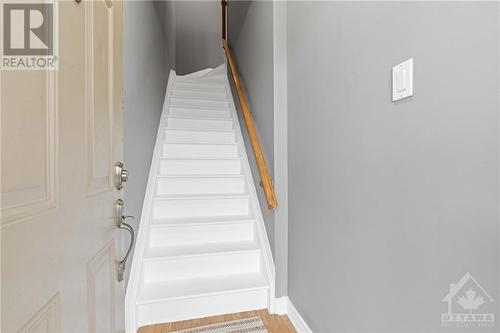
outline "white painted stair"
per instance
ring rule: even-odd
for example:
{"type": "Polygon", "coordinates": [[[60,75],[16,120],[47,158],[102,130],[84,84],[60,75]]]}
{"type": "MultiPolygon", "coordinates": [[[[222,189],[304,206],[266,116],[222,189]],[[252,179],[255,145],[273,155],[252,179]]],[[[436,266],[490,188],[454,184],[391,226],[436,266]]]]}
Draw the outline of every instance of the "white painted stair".
{"type": "Polygon", "coordinates": [[[178,76],[171,71],[145,198],[126,296],[126,332],[135,332],[141,326],[265,308],[272,312],[274,300],[274,265],[247,156],[226,73],[226,65],[213,69],[208,69],[185,76],[178,76]]]}

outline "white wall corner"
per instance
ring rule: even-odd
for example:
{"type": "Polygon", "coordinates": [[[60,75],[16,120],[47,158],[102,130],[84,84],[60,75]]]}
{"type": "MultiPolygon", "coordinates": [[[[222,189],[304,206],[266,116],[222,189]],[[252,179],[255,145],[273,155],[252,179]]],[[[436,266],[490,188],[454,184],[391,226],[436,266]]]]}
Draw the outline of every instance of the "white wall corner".
{"type": "Polygon", "coordinates": [[[287,35],[287,6],[286,1],[273,0],[273,55],[274,123],[274,183],[278,204],[275,214],[274,251],[276,271],[276,285],[275,292],[277,296],[287,295],[288,255],[288,168],[287,143],[287,35]]]}
{"type": "Polygon", "coordinates": [[[287,296],[283,296],[275,299],[275,313],[278,315],[287,315],[289,319],[293,325],[297,333],[311,333],[313,332],[309,327],[298,311],[296,309],[291,301],[287,296]]]}

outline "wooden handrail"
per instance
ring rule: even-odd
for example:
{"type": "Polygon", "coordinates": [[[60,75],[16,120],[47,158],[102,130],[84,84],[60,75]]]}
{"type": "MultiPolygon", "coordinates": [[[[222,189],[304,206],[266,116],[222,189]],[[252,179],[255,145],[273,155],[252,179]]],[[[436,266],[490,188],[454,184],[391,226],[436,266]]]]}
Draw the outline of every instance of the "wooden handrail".
{"type": "Polygon", "coordinates": [[[222,40],[226,40],[226,30],[227,32],[226,25],[226,15],[227,11],[226,8],[227,4],[227,0],[221,0],[221,4],[222,14],[221,13],[222,20],[222,40]]]}
{"type": "Polygon", "coordinates": [[[272,181],[268,171],[262,150],[256,133],[255,128],[244,91],[240,81],[239,77],[233,57],[228,45],[227,41],[224,37],[222,41],[225,53],[230,69],[233,80],[235,85],[245,124],[255,158],[257,166],[261,179],[261,183],[267,202],[269,209],[275,209],[277,206],[277,200],[272,181]]]}

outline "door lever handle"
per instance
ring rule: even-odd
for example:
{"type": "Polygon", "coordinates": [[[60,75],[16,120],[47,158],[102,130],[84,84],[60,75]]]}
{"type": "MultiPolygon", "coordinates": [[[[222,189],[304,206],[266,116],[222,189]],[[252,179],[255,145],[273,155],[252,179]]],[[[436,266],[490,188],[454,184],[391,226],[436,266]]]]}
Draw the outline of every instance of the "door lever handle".
{"type": "Polygon", "coordinates": [[[124,215],[124,210],[123,205],[124,207],[124,202],[121,198],[116,201],[115,208],[115,223],[117,227],[119,227],[123,224],[125,220],[130,219],[135,219],[135,217],[130,215],[124,215]]]}
{"type": "Polygon", "coordinates": [[[123,222],[127,219],[135,219],[135,217],[130,215],[124,215],[124,201],[121,199],[117,199],[115,206],[115,222],[116,226],[120,229],[126,230],[130,235],[130,244],[125,255],[123,259],[118,262],[117,277],[119,282],[123,281],[126,266],[126,262],[134,245],[135,240],[135,236],[133,227],[125,222],[123,222]]]}
{"type": "Polygon", "coordinates": [[[120,226],[123,222],[124,218],[123,220],[124,213],[123,215],[123,208],[124,202],[122,199],[118,199],[116,202],[115,207],[115,223],[117,227],[121,227],[120,226]]]}
{"type": "Polygon", "coordinates": [[[129,232],[131,240],[130,239],[130,244],[124,257],[118,264],[118,267],[117,278],[119,282],[123,281],[125,269],[126,269],[126,262],[128,258],[133,247],[135,241],[135,237],[133,228],[128,224],[124,222],[122,222],[122,224],[118,227],[121,229],[127,230],[129,232]]]}

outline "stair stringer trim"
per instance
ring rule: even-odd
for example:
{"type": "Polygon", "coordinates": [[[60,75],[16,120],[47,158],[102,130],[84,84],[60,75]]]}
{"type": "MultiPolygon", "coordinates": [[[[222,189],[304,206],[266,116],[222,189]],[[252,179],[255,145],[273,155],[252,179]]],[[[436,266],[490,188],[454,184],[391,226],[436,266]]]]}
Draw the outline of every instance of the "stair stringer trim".
{"type": "Polygon", "coordinates": [[[232,116],[236,136],[239,143],[239,147],[242,157],[242,164],[244,173],[246,174],[247,186],[251,200],[252,210],[254,212],[257,234],[262,252],[264,267],[266,271],[269,284],[269,294],[268,309],[270,313],[274,313],[275,301],[275,266],[266,229],[254,181],[247,154],[240,124],[236,109],[232,92],[228,77],[227,60],[224,65],[226,74],[224,79],[232,116]]]}
{"type": "Polygon", "coordinates": [[[156,181],[156,177],[158,173],[160,157],[162,149],[162,143],[164,135],[164,129],[166,124],[170,98],[172,91],[173,82],[177,76],[175,71],[171,70],[169,76],[161,115],[151,164],[148,179],[138,230],[136,244],[132,260],[131,269],[126,291],[125,302],[125,332],[130,333],[134,333],[138,330],[136,317],[137,313],[136,301],[138,296],[143,267],[143,260],[148,233],[149,224],[151,219],[152,205],[154,194],[156,181]]]}

